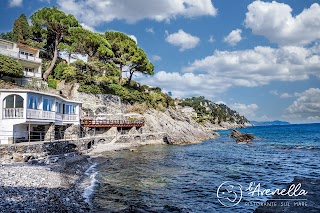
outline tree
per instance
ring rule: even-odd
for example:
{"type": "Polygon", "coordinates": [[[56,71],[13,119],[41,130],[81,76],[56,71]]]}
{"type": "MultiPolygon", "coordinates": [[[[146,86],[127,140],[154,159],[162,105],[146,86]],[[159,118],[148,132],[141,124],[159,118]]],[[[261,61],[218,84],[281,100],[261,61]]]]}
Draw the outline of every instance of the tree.
{"type": "Polygon", "coordinates": [[[101,59],[111,57],[113,56],[113,53],[111,49],[111,46],[107,40],[101,34],[92,32],[81,27],[74,27],[69,29],[69,32],[67,37],[66,35],[65,41],[60,47],[64,50],[71,54],[71,53],[75,53],[86,54],[89,56],[89,61],[93,61],[95,59],[101,59]]]}
{"type": "Polygon", "coordinates": [[[18,19],[15,20],[12,32],[13,34],[13,41],[16,42],[24,44],[28,44],[30,42],[31,34],[30,28],[26,17],[24,14],[21,14],[18,19]]]}
{"type": "Polygon", "coordinates": [[[46,7],[37,11],[31,16],[31,21],[35,28],[38,28],[38,33],[39,31],[42,38],[46,40],[47,49],[53,50],[53,57],[51,63],[49,67],[43,74],[43,80],[47,80],[54,67],[58,57],[58,47],[60,43],[66,35],[71,27],[78,27],[78,22],[73,15],[67,15],[63,12],[59,10],[55,7],[49,8],[46,7]]]}
{"type": "Polygon", "coordinates": [[[23,77],[24,73],[23,74],[23,69],[20,63],[17,61],[11,58],[0,54],[0,78],[1,80],[4,76],[17,77],[23,77]]]}
{"type": "Polygon", "coordinates": [[[111,59],[113,63],[115,63],[119,68],[120,73],[119,78],[119,85],[122,85],[122,79],[123,67],[132,64],[132,57],[137,49],[137,45],[136,45],[135,41],[125,34],[120,32],[110,31],[105,32],[105,34],[107,40],[110,44],[112,48],[113,54],[114,52],[114,57],[111,59]]]}
{"type": "Polygon", "coordinates": [[[13,41],[13,35],[11,31],[10,32],[4,33],[0,33],[0,38],[5,40],[12,41],[13,41]]]}
{"type": "Polygon", "coordinates": [[[135,52],[131,59],[131,64],[129,65],[129,69],[128,71],[130,75],[128,80],[127,85],[130,86],[130,84],[132,77],[135,72],[139,72],[143,74],[153,75],[154,73],[154,65],[150,62],[142,48],[138,48],[135,52]]]}

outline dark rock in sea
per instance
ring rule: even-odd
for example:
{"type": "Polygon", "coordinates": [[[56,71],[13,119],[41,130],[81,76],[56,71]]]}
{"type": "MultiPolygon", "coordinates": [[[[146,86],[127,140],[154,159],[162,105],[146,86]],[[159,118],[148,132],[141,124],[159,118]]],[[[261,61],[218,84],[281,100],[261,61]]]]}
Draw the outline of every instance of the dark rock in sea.
{"type": "Polygon", "coordinates": [[[247,143],[250,142],[250,141],[255,139],[255,137],[253,135],[239,132],[238,130],[233,129],[230,135],[228,135],[232,138],[235,138],[237,143],[241,143],[243,142],[247,143]]]}

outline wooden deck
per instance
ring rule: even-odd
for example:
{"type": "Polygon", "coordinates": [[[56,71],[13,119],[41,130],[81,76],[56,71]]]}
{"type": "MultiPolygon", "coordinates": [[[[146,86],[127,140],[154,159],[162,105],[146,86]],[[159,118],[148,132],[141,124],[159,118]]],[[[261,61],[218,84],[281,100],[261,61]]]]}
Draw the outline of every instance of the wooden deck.
{"type": "Polygon", "coordinates": [[[144,126],[144,120],[138,120],[134,121],[126,120],[96,120],[84,119],[82,120],[81,121],[81,125],[84,127],[140,127],[144,126]]]}

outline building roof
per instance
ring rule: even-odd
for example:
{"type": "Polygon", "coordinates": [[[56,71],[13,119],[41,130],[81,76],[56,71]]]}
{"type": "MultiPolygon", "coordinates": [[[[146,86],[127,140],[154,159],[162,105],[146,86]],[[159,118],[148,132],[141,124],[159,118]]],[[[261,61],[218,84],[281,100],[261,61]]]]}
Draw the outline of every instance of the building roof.
{"type": "Polygon", "coordinates": [[[67,102],[72,102],[82,104],[82,102],[78,101],[76,101],[64,98],[58,95],[53,94],[49,93],[42,92],[38,91],[22,89],[0,89],[0,94],[1,92],[20,93],[35,93],[43,95],[45,95],[58,98],[63,100],[67,102]]]}

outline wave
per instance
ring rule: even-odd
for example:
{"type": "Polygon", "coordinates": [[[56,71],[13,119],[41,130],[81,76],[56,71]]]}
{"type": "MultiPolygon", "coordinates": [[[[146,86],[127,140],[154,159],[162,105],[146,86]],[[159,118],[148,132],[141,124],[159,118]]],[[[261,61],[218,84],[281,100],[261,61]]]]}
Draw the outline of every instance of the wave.
{"type": "Polygon", "coordinates": [[[274,145],[270,147],[274,148],[288,150],[296,149],[311,150],[320,150],[320,147],[307,146],[295,145],[297,146],[293,145],[274,145]]]}
{"type": "Polygon", "coordinates": [[[98,164],[99,163],[94,163],[93,165],[88,168],[85,172],[85,175],[89,178],[90,184],[84,189],[83,196],[86,202],[90,205],[91,205],[91,198],[94,192],[95,187],[98,182],[97,178],[98,170],[97,172],[96,168],[98,164]]]}

